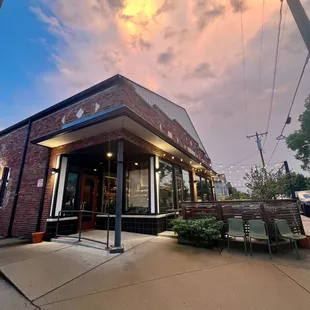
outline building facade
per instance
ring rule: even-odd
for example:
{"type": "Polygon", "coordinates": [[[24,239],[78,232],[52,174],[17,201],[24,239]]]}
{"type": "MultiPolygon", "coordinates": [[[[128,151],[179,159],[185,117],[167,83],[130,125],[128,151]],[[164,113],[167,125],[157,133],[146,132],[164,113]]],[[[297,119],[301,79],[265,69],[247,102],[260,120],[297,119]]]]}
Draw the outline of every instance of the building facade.
{"type": "Polygon", "coordinates": [[[217,176],[213,178],[214,186],[215,200],[219,200],[224,197],[228,197],[230,195],[229,190],[229,185],[227,182],[225,174],[218,174],[217,176]]]}
{"type": "MultiPolygon", "coordinates": [[[[116,75],[35,115],[0,132],[0,236],[26,236],[36,231],[45,231],[47,237],[54,235],[58,215],[61,214],[60,228],[66,233],[76,232],[78,220],[77,214],[71,211],[80,209],[110,214],[109,226],[113,229],[116,206],[121,204],[122,216],[122,230],[129,231],[156,234],[166,229],[166,217],[178,210],[180,201],[204,201],[213,199],[212,178],[215,174],[211,167],[211,161],[186,111],[181,107],[120,75],[116,75]]],[[[83,215],[82,223],[83,229],[105,229],[107,225],[107,215],[90,213],[83,215]]]]}

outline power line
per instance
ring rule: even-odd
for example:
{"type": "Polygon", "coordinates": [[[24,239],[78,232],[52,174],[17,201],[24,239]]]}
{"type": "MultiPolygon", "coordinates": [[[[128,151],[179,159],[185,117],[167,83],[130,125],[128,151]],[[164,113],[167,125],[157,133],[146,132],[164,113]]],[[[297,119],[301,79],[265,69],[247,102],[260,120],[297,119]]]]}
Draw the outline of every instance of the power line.
{"type": "Polygon", "coordinates": [[[261,32],[260,49],[259,67],[258,87],[258,96],[257,98],[258,102],[259,102],[261,90],[261,79],[262,65],[262,61],[263,45],[264,29],[264,25],[265,7],[265,0],[262,0],[262,15],[261,32]]]}
{"type": "Polygon", "coordinates": [[[295,91],[293,97],[288,113],[287,117],[285,121],[282,129],[280,134],[277,138],[277,141],[274,148],[271,156],[268,163],[271,161],[278,146],[280,141],[284,139],[283,133],[286,126],[286,125],[290,123],[290,114],[296,98],[301,82],[307,65],[309,61],[310,55],[310,53],[308,53],[299,78],[295,91]]]}
{"type": "MultiPolygon", "coordinates": [[[[279,15],[280,15],[279,19],[278,30],[277,40],[276,49],[275,63],[273,75],[272,91],[271,96],[269,112],[266,132],[268,132],[270,126],[271,116],[274,99],[275,90],[277,71],[278,66],[279,54],[280,38],[282,21],[283,13],[283,0],[281,0],[280,11],[279,15]]],[[[265,145],[267,138],[267,134],[264,143],[265,145]]]]}
{"type": "Polygon", "coordinates": [[[242,4],[241,0],[239,0],[240,17],[241,33],[242,52],[242,56],[243,74],[243,78],[244,96],[245,116],[245,121],[246,133],[248,133],[248,119],[247,96],[247,91],[246,72],[245,57],[244,38],[244,34],[243,15],[243,11],[242,4]]]}

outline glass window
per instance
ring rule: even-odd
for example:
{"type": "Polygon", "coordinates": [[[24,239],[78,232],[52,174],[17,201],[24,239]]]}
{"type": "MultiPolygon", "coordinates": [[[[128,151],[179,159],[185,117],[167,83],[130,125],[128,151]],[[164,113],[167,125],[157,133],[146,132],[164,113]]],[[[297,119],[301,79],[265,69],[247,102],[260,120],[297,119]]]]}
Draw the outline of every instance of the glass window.
{"type": "Polygon", "coordinates": [[[203,182],[204,179],[199,176],[196,175],[196,181],[197,197],[197,201],[200,202],[204,201],[203,192],[203,186],[204,184],[203,185],[204,180],[203,182]]]}
{"type": "Polygon", "coordinates": [[[125,212],[133,214],[147,214],[149,211],[149,160],[143,160],[145,161],[134,162],[128,165],[126,181],[127,195],[126,204],[126,208],[125,212]]]}
{"type": "Polygon", "coordinates": [[[116,204],[116,190],[117,180],[116,176],[112,175],[114,176],[104,176],[103,181],[103,212],[111,214],[115,214],[116,204]]]}
{"type": "Polygon", "coordinates": [[[5,190],[7,186],[7,183],[9,178],[10,172],[10,168],[6,167],[2,168],[0,168],[0,173],[1,177],[0,182],[0,208],[2,207],[4,198],[5,190]]]}
{"type": "Polygon", "coordinates": [[[168,210],[174,208],[174,202],[173,195],[174,197],[173,176],[173,168],[171,164],[161,161],[159,163],[158,175],[159,173],[159,203],[160,213],[164,213],[168,210]]]}
{"type": "Polygon", "coordinates": [[[185,170],[182,170],[183,184],[183,198],[185,202],[189,202],[193,199],[191,199],[192,195],[191,189],[190,178],[189,172],[185,170]]]}
{"type": "Polygon", "coordinates": [[[75,201],[77,189],[78,174],[73,172],[69,172],[67,176],[66,189],[64,200],[63,210],[74,210],[76,207],[76,201],[75,201]]]}

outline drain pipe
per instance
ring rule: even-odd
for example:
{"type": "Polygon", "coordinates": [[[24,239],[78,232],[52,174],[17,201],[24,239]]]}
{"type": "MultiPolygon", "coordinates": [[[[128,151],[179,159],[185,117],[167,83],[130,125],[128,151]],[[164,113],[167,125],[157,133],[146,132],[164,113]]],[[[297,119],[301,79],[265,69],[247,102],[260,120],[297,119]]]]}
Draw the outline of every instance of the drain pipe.
{"type": "Polygon", "coordinates": [[[12,233],[12,230],[15,216],[16,210],[19,194],[23,173],[28,147],[32,123],[31,119],[29,119],[28,123],[27,134],[25,139],[24,146],[21,163],[15,192],[14,197],[12,209],[10,219],[8,230],[7,237],[11,237],[12,233]]]}
{"type": "Polygon", "coordinates": [[[51,154],[51,150],[52,149],[48,148],[48,152],[46,161],[44,175],[43,182],[43,186],[41,194],[40,202],[36,228],[36,232],[40,232],[40,229],[43,211],[45,194],[49,170],[49,165],[51,154]]]}

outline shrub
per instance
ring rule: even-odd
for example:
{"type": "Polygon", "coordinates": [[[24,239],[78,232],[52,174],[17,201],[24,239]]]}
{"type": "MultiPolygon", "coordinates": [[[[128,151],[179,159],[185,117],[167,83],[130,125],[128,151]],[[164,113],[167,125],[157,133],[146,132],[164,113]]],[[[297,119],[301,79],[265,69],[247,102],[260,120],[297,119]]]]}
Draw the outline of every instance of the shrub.
{"type": "Polygon", "coordinates": [[[209,217],[202,214],[202,218],[194,220],[176,219],[172,221],[172,230],[180,236],[187,237],[199,238],[205,240],[218,239],[221,233],[223,226],[223,222],[218,220],[214,217],[209,217]]]}

